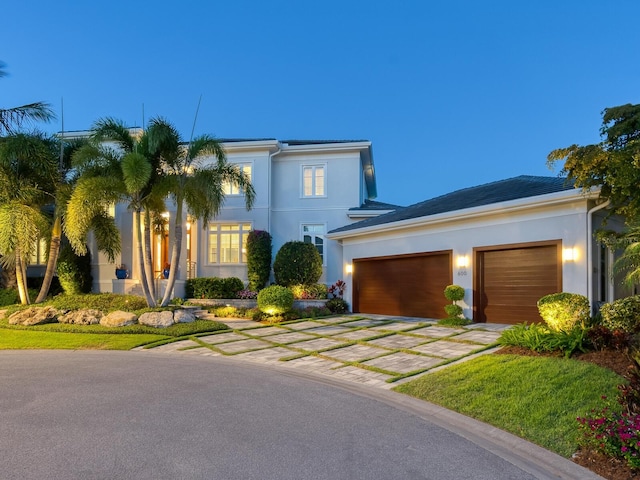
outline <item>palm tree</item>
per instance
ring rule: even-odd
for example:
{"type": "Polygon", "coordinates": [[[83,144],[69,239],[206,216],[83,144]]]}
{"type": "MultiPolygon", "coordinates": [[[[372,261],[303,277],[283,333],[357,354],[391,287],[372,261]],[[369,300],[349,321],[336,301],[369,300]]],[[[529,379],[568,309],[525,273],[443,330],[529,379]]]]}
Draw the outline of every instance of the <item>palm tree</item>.
{"type": "MultiPolygon", "coordinates": [[[[52,120],[56,117],[49,104],[42,102],[37,102],[7,109],[0,109],[0,135],[5,134],[10,134],[15,133],[17,129],[27,122],[32,121],[40,121],[47,122],[52,120]]],[[[0,78],[8,75],[5,69],[6,64],[0,61],[0,78]]]]}
{"type": "Polygon", "coordinates": [[[1,261],[4,268],[15,266],[16,277],[21,303],[26,304],[30,303],[26,278],[26,267],[42,233],[49,230],[49,220],[43,212],[42,207],[50,202],[50,178],[57,167],[56,148],[56,141],[38,133],[31,134],[15,134],[0,138],[0,247],[1,261]]]}
{"type": "Polygon", "coordinates": [[[151,120],[147,132],[150,151],[159,156],[165,177],[159,184],[173,199],[176,209],[176,214],[172,242],[171,265],[175,267],[170,269],[167,286],[161,303],[162,307],[168,305],[175,284],[177,267],[180,263],[182,244],[182,226],[185,203],[189,215],[195,219],[202,219],[205,225],[218,214],[224,203],[223,183],[228,182],[234,183],[244,190],[246,208],[251,209],[256,194],[249,177],[236,166],[227,163],[224,149],[221,143],[211,136],[204,135],[194,138],[185,145],[178,131],[165,119],[159,117],[151,120]],[[213,156],[213,163],[204,162],[213,156]]]}
{"type": "Polygon", "coordinates": [[[157,196],[152,188],[153,183],[158,177],[157,161],[149,154],[145,135],[137,139],[121,121],[110,118],[97,120],[92,128],[93,132],[91,143],[80,149],[74,156],[74,163],[79,172],[79,179],[68,204],[65,232],[76,252],[81,253],[86,252],[86,236],[91,229],[96,234],[101,228],[110,242],[106,252],[109,259],[113,263],[116,254],[120,252],[120,237],[113,219],[106,214],[109,205],[123,201],[128,202],[128,206],[134,213],[136,237],[142,289],[149,306],[156,306],[151,260],[150,243],[151,245],[150,221],[144,222],[144,244],[139,226],[142,222],[142,212],[147,216],[154,210],[164,210],[164,201],[157,196]],[[146,245],[145,252],[141,249],[146,245]]]}

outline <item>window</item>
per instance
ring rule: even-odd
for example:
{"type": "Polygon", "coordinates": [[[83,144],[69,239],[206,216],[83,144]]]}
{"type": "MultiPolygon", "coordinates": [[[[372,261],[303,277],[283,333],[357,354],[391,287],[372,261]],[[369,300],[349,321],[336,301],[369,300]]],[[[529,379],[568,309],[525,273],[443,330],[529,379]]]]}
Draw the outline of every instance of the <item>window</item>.
{"type": "Polygon", "coordinates": [[[325,264],[324,245],[324,240],[325,226],[321,224],[303,224],[302,227],[302,239],[305,243],[309,243],[315,246],[319,253],[323,261],[323,264],[325,264]]]}
{"type": "Polygon", "coordinates": [[[302,166],[302,185],[303,197],[323,197],[326,195],[325,182],[325,165],[315,165],[311,166],[302,166]]]}
{"type": "Polygon", "coordinates": [[[31,254],[29,262],[32,265],[43,265],[47,263],[47,250],[48,246],[47,242],[43,237],[37,241],[34,249],[31,254]]]}
{"type": "MultiPolygon", "coordinates": [[[[238,185],[230,182],[224,182],[222,186],[223,191],[225,195],[240,195],[244,192],[240,189],[238,185]]],[[[242,164],[235,164],[239,169],[249,177],[249,180],[251,180],[252,169],[252,165],[249,163],[244,163],[242,164]]]]}
{"type": "Polygon", "coordinates": [[[247,223],[245,224],[210,224],[209,229],[209,252],[208,259],[209,263],[246,263],[246,243],[249,231],[251,230],[251,225],[247,223]]]}

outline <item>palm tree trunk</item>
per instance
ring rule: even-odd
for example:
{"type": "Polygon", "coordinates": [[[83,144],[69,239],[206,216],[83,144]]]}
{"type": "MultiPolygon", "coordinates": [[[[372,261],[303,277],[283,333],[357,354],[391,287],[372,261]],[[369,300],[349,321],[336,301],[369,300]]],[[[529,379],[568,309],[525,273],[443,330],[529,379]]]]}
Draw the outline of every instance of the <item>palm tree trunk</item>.
{"type": "Polygon", "coordinates": [[[61,238],[61,219],[59,215],[56,215],[52,229],[52,233],[46,270],[42,285],[38,295],[34,303],[39,303],[44,301],[48,295],[52,280],[55,271],[60,250],[61,238]]]}
{"type": "Polygon", "coordinates": [[[152,251],[152,245],[151,222],[150,212],[147,210],[145,213],[144,242],[144,265],[148,287],[151,295],[155,300],[157,297],[153,272],[152,251]]]}
{"type": "Polygon", "coordinates": [[[176,199],[176,215],[174,229],[174,239],[172,247],[171,266],[165,292],[161,304],[163,307],[168,305],[171,299],[175,284],[176,276],[180,263],[180,257],[182,242],[182,225],[183,203],[181,199],[176,199]]]}
{"type": "Polygon", "coordinates": [[[157,305],[155,298],[150,294],[149,287],[145,270],[142,241],[142,233],[140,227],[141,214],[139,210],[136,210],[135,215],[135,223],[134,227],[136,232],[137,247],[138,261],[139,259],[140,280],[145,298],[148,306],[153,308],[157,305]]]}
{"type": "Polygon", "coordinates": [[[26,276],[26,267],[21,256],[21,253],[19,249],[16,249],[15,253],[16,257],[15,262],[16,273],[16,277],[21,304],[25,305],[30,304],[29,294],[28,292],[26,276]]]}

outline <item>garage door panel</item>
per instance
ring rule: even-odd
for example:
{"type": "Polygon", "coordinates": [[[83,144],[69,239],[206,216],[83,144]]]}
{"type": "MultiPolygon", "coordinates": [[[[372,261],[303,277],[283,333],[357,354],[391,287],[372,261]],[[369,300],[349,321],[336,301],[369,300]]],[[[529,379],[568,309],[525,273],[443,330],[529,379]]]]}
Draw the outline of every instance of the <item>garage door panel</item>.
{"type": "Polygon", "coordinates": [[[393,315],[441,318],[444,314],[444,305],[447,303],[443,295],[444,288],[451,283],[451,253],[440,253],[377,259],[354,260],[354,311],[366,313],[375,313],[393,315]]]}
{"type": "Polygon", "coordinates": [[[542,296],[562,290],[558,251],[559,241],[542,245],[533,245],[476,252],[476,261],[478,268],[476,279],[478,295],[473,295],[476,306],[476,320],[497,323],[506,323],[537,322],[541,321],[537,308],[537,302],[542,296]]]}

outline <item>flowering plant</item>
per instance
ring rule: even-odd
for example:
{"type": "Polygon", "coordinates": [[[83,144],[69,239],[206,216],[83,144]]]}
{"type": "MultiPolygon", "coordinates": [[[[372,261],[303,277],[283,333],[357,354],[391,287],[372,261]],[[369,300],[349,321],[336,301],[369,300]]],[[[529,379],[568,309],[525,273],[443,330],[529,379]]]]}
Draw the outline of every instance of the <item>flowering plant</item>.
{"type": "Polygon", "coordinates": [[[256,299],[257,297],[258,292],[252,290],[246,289],[244,289],[237,292],[237,298],[240,299],[256,299]]]}
{"type": "Polygon", "coordinates": [[[600,452],[610,456],[625,459],[631,468],[640,468],[640,414],[633,414],[616,411],[607,406],[599,411],[591,410],[592,416],[577,418],[582,437],[579,441],[582,445],[591,446],[600,452]]]}
{"type": "Polygon", "coordinates": [[[346,287],[346,283],[342,280],[337,280],[336,283],[335,283],[328,288],[328,293],[332,295],[334,299],[335,298],[342,298],[346,287]]]}

